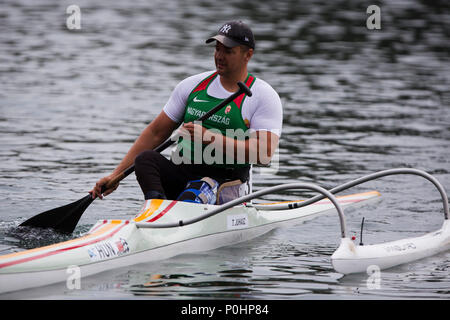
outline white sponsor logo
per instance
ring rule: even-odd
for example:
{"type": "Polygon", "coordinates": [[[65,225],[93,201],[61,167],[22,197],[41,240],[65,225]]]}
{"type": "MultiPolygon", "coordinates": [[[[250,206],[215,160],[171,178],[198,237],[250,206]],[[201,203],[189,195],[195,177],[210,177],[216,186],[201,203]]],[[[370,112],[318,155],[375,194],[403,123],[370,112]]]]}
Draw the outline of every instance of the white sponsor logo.
{"type": "Polygon", "coordinates": [[[193,101],[196,102],[210,102],[206,100],[201,100],[196,97],[194,97],[193,101]]]}
{"type": "Polygon", "coordinates": [[[221,28],[220,32],[228,34],[229,30],[231,29],[231,25],[227,24],[225,25],[221,28]]]}

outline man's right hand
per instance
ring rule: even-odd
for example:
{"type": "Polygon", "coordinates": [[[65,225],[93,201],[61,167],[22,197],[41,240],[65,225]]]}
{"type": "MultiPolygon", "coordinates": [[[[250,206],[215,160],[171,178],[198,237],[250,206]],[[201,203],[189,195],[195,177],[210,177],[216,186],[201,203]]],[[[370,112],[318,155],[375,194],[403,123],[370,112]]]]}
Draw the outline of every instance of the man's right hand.
{"type": "Polygon", "coordinates": [[[102,193],[102,187],[108,184],[108,183],[115,177],[111,175],[103,178],[99,180],[91,191],[89,191],[93,199],[97,198],[98,197],[103,200],[103,197],[108,195],[117,189],[120,183],[119,182],[117,183],[113,186],[107,189],[102,193]]]}

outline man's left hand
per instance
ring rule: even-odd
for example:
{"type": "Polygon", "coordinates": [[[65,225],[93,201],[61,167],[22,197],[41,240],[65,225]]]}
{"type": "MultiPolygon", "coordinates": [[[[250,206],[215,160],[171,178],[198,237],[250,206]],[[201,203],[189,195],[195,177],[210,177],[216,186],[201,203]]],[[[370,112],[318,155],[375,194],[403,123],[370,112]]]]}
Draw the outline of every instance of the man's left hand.
{"type": "Polygon", "coordinates": [[[200,142],[204,144],[208,144],[214,141],[217,137],[217,133],[214,133],[201,125],[197,123],[190,122],[182,125],[180,129],[186,131],[181,133],[183,137],[184,136],[188,133],[190,135],[190,139],[195,142],[200,142]]]}

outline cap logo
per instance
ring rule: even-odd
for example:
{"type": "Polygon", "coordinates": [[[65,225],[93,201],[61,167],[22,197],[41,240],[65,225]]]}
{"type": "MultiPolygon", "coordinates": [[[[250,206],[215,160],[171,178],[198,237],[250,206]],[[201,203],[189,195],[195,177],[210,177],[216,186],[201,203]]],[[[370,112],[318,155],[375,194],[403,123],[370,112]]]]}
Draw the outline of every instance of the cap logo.
{"type": "Polygon", "coordinates": [[[223,26],[220,30],[220,32],[228,34],[229,30],[231,29],[231,25],[227,24],[223,26]]]}

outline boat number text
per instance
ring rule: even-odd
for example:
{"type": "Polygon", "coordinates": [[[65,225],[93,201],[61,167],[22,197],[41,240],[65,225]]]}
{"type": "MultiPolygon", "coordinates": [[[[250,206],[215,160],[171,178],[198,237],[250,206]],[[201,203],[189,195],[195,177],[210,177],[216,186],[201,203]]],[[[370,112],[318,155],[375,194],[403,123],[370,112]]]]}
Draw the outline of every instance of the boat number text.
{"type": "Polygon", "coordinates": [[[248,227],[248,215],[246,214],[240,214],[238,215],[233,215],[227,216],[227,228],[230,229],[239,229],[248,227]]]}
{"type": "Polygon", "coordinates": [[[406,243],[402,245],[398,245],[388,246],[384,248],[387,252],[398,251],[412,250],[416,249],[416,247],[414,243],[406,243]]]}

